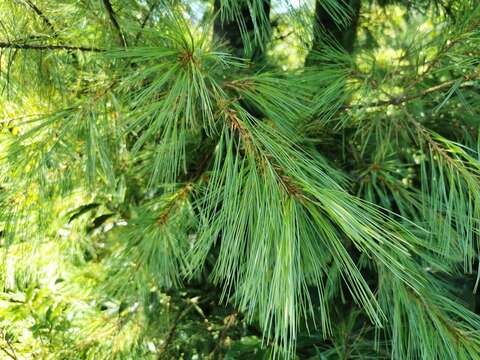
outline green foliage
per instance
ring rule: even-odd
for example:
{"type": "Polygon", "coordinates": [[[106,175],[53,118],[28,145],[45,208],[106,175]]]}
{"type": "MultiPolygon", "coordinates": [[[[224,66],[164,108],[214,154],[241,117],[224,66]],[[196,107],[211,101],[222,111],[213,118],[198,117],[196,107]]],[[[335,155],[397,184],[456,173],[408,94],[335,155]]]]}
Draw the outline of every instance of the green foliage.
{"type": "MultiPolygon", "coordinates": [[[[313,2],[215,1],[27,1],[0,3],[0,114],[0,282],[0,349],[7,358],[84,359],[271,359],[476,359],[480,351],[480,319],[474,295],[478,286],[480,195],[479,124],[480,7],[476,1],[421,2],[409,7],[400,2],[362,2],[355,52],[347,53],[331,35],[314,36],[313,2]],[[247,59],[238,58],[237,44],[226,44],[216,25],[219,21],[237,32],[247,59]],[[250,56],[256,47],[268,50],[265,59],[250,56]]],[[[356,14],[342,1],[328,0],[319,3],[336,26],[347,30],[356,14]]]]}

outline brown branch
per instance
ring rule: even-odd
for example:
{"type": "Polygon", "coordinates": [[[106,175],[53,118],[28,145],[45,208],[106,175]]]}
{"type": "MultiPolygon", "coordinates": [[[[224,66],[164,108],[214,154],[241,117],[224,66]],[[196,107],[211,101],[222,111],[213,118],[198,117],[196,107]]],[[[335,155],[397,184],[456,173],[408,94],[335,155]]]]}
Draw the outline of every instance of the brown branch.
{"type": "Polygon", "coordinates": [[[15,360],[19,360],[19,358],[17,356],[14,348],[3,329],[1,329],[0,332],[3,338],[6,343],[9,350],[8,351],[6,347],[0,346],[0,350],[1,350],[8,356],[12,359],[15,360]]]}
{"type": "Polygon", "coordinates": [[[433,151],[444,159],[457,173],[462,175],[467,178],[471,176],[471,172],[463,166],[458,164],[461,160],[454,158],[449,155],[447,150],[441,146],[438,142],[433,139],[431,135],[429,130],[415,119],[406,109],[403,109],[404,114],[405,114],[408,121],[416,128],[418,132],[428,144],[430,151],[433,151]]]}
{"type": "Polygon", "coordinates": [[[14,360],[18,360],[18,358],[14,355],[16,354],[12,354],[4,347],[0,347],[0,351],[1,350],[10,358],[14,360]]]}
{"type": "Polygon", "coordinates": [[[25,3],[39,16],[46,25],[50,28],[53,33],[53,36],[57,37],[56,36],[56,32],[55,28],[51,22],[41,10],[30,0],[25,0],[25,3]]]}
{"type": "Polygon", "coordinates": [[[295,34],[295,31],[291,31],[285,34],[281,35],[280,35],[272,39],[272,41],[282,41],[294,34],[295,34]]]}
{"type": "Polygon", "coordinates": [[[113,26],[117,32],[117,34],[119,38],[120,43],[125,47],[128,45],[125,37],[117,20],[116,14],[110,2],[110,0],[103,0],[103,3],[107,12],[109,18],[113,26]]]}
{"type": "Polygon", "coordinates": [[[134,45],[135,44],[137,44],[141,37],[143,33],[143,30],[148,22],[151,16],[155,10],[160,4],[161,1],[156,1],[155,3],[151,5],[141,24],[140,29],[135,37],[134,45]]]}
{"type": "Polygon", "coordinates": [[[176,317],[175,316],[174,322],[170,328],[164,341],[160,349],[159,350],[159,354],[158,359],[164,359],[164,355],[168,349],[168,347],[170,344],[177,329],[179,323],[181,319],[187,315],[192,309],[193,307],[193,303],[191,302],[188,306],[182,310],[184,311],[179,312],[176,317]]]}
{"type": "Polygon", "coordinates": [[[214,356],[220,351],[222,347],[228,331],[236,322],[239,315],[238,311],[234,311],[233,313],[224,318],[224,326],[218,337],[218,339],[215,346],[213,350],[209,355],[210,360],[211,359],[216,357],[214,356]]]}
{"type": "Polygon", "coordinates": [[[179,205],[179,203],[186,199],[193,189],[192,183],[187,183],[183,188],[176,192],[174,197],[166,206],[163,210],[158,217],[156,221],[157,225],[161,226],[165,225],[168,220],[170,216],[172,211],[179,205]]]}
{"type": "MultiPolygon", "coordinates": [[[[46,25],[48,27],[49,27],[52,32],[52,37],[58,40],[59,36],[58,37],[58,32],[53,24],[45,14],[30,0],[24,0],[29,7],[39,16],[46,25]]],[[[77,63],[78,63],[78,59],[77,54],[75,54],[72,50],[68,50],[68,52],[77,63]]],[[[28,37],[32,39],[32,36],[28,37]]]]}
{"type": "Polygon", "coordinates": [[[191,182],[193,183],[200,179],[201,179],[205,172],[208,168],[213,158],[214,153],[213,148],[206,152],[203,156],[196,171],[193,174],[191,178],[191,182]]]}
{"type": "MultiPolygon", "coordinates": [[[[451,86],[460,80],[455,78],[454,80],[450,80],[431,87],[420,92],[416,94],[410,95],[404,94],[385,100],[380,100],[369,103],[364,104],[348,105],[343,106],[342,109],[346,110],[359,107],[360,108],[373,108],[391,105],[400,105],[416,99],[424,97],[432,93],[442,90],[451,86]]],[[[475,81],[468,81],[472,79],[466,76],[464,79],[469,82],[462,83],[459,87],[460,88],[470,87],[475,85],[475,81]]]]}
{"type": "Polygon", "coordinates": [[[94,47],[79,46],[63,45],[46,45],[32,44],[18,43],[0,42],[0,48],[18,49],[25,50],[56,50],[73,51],[75,50],[87,52],[103,52],[107,50],[94,47]]]}
{"type": "Polygon", "coordinates": [[[435,58],[428,62],[427,68],[420,74],[417,77],[412,83],[407,86],[407,90],[411,89],[412,88],[423,80],[432,70],[442,59],[443,55],[453,48],[455,46],[459,39],[456,39],[448,43],[440,49],[435,58]]]}
{"type": "Polygon", "coordinates": [[[11,345],[11,341],[6,338],[5,339],[12,355],[11,354],[12,358],[13,359],[18,360],[18,358],[16,354],[15,350],[12,344],[11,345]]]}
{"type": "Polygon", "coordinates": [[[430,61],[423,63],[428,66],[426,68],[422,73],[417,75],[416,79],[406,87],[406,91],[410,90],[416,85],[423,81],[426,76],[430,73],[439,62],[441,62],[445,54],[455,47],[458,43],[462,43],[463,37],[466,34],[479,26],[479,21],[477,20],[470,24],[460,35],[458,34],[455,38],[450,38],[444,42],[440,49],[437,52],[436,56],[430,61]]]}
{"type": "Polygon", "coordinates": [[[433,303],[427,303],[426,300],[417,293],[414,292],[407,288],[407,294],[412,297],[415,302],[424,308],[433,326],[436,326],[438,321],[452,337],[454,339],[455,343],[460,342],[465,342],[465,338],[467,338],[468,334],[460,328],[455,327],[454,322],[449,318],[445,316],[449,316],[443,312],[438,306],[433,303]]]}

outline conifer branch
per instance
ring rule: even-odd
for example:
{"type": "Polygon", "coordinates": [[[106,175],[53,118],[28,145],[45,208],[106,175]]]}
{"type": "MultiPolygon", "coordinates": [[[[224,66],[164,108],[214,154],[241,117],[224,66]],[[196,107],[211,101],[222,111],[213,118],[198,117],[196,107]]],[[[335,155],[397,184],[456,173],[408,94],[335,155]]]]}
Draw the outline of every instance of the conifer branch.
{"type": "MultiPolygon", "coordinates": [[[[0,122],[0,236],[2,245],[15,247],[2,253],[16,261],[14,271],[27,280],[21,288],[8,276],[8,288],[16,299],[7,299],[4,314],[10,325],[7,339],[0,328],[0,354],[16,360],[35,353],[75,355],[80,336],[88,332],[88,346],[99,357],[108,357],[114,351],[126,358],[149,350],[162,359],[193,351],[211,359],[232,356],[240,358],[263,354],[272,359],[321,356],[415,359],[476,358],[480,348],[480,317],[461,305],[471,298],[450,290],[463,260],[465,270],[471,272],[478,255],[476,241],[480,215],[480,147],[475,128],[479,83],[478,27],[467,26],[480,17],[480,8],[464,1],[451,19],[430,18],[430,11],[407,23],[413,31],[395,40],[395,52],[387,52],[380,67],[374,42],[382,52],[397,31],[384,37],[375,25],[369,39],[354,46],[363,54],[357,59],[325,44],[314,57],[320,66],[283,69],[283,50],[274,50],[263,67],[265,44],[271,40],[270,0],[214,1],[213,10],[223,7],[216,18],[198,16],[199,9],[160,0],[127,1],[101,0],[98,21],[88,23],[88,35],[69,25],[89,10],[69,2],[66,16],[40,0],[21,0],[22,6],[0,5],[0,12],[12,10],[12,18],[1,20],[0,52],[6,55],[6,103],[0,122]],[[27,276],[58,258],[59,262],[49,281],[73,282],[53,293],[27,276]],[[39,331],[55,329],[39,337],[28,331],[27,348],[18,344],[24,325],[20,301],[39,300],[29,313],[39,331]],[[71,332],[68,313],[77,309],[70,299],[77,299],[88,311],[78,311],[78,331],[71,332]],[[85,285],[106,287],[98,299],[82,290],[85,285]],[[209,336],[190,338],[205,326],[196,312],[208,323],[209,336]],[[92,33],[109,38],[115,45],[89,40],[92,33]],[[79,276],[65,276],[79,261],[84,268],[79,276]],[[415,28],[424,21],[433,29],[428,34],[415,28]],[[81,57],[84,50],[86,63],[69,61],[68,55],[81,57]],[[230,39],[230,48],[223,48],[215,39],[230,39]],[[232,313],[220,308],[222,301],[232,304],[232,313]],[[33,233],[41,240],[30,244],[33,233]]],[[[283,42],[292,34],[310,34],[313,17],[307,22],[297,10],[279,15],[278,24],[289,28],[274,41],[283,42]]],[[[320,17],[348,25],[348,11],[336,0],[315,0],[320,17]]],[[[349,29],[329,29],[344,38],[349,29]]],[[[343,3],[360,5],[360,0],[347,0],[343,3]]],[[[338,42],[349,48],[350,39],[338,42]]],[[[473,286],[471,277],[460,277],[473,286]]]]}
{"type": "Polygon", "coordinates": [[[352,104],[344,106],[343,109],[346,110],[354,108],[373,108],[391,105],[401,105],[408,102],[424,97],[433,93],[443,90],[452,86],[457,82],[462,79],[467,80],[458,87],[461,88],[472,87],[478,83],[471,77],[466,76],[460,79],[449,80],[426,89],[416,94],[408,95],[405,93],[399,96],[392,97],[386,100],[380,100],[369,103],[364,104],[352,105],[352,104]]]}
{"type": "Polygon", "coordinates": [[[111,22],[117,33],[119,40],[120,44],[127,48],[128,45],[125,36],[117,20],[117,17],[115,12],[109,0],[103,0],[103,3],[107,12],[109,18],[111,22]]]}
{"type": "Polygon", "coordinates": [[[7,345],[7,347],[5,347],[1,346],[0,349],[8,356],[12,359],[15,360],[19,360],[18,356],[17,356],[14,348],[7,336],[2,329],[0,332],[5,341],[7,345]]]}
{"type": "Polygon", "coordinates": [[[134,45],[135,44],[136,45],[140,39],[143,33],[143,30],[150,19],[150,18],[155,10],[160,4],[161,1],[157,1],[151,5],[141,24],[140,29],[135,37],[134,45]]]}
{"type": "Polygon", "coordinates": [[[431,149],[441,156],[454,168],[458,168],[459,172],[466,176],[469,174],[461,167],[459,167],[454,159],[448,155],[447,151],[438,144],[432,137],[428,129],[419,122],[405,109],[403,109],[404,114],[405,114],[407,119],[418,131],[418,132],[426,142],[430,145],[431,149]]]}
{"type": "MultiPolygon", "coordinates": [[[[45,24],[52,32],[52,37],[56,39],[59,39],[58,32],[53,24],[45,14],[39,8],[39,7],[30,0],[25,0],[25,1],[30,8],[40,17],[45,24]]],[[[68,53],[72,56],[75,61],[78,61],[77,55],[71,50],[68,50],[68,53]]],[[[30,36],[30,39],[34,39],[36,37],[34,36],[30,36]]]]}
{"type": "Polygon", "coordinates": [[[172,211],[174,211],[176,207],[178,207],[180,203],[186,199],[193,189],[192,185],[193,184],[189,183],[176,192],[174,196],[169,203],[167,203],[165,207],[158,217],[156,222],[158,226],[163,226],[168,220],[172,211]]]}
{"type": "Polygon", "coordinates": [[[4,42],[0,42],[0,48],[9,49],[32,50],[51,50],[68,51],[72,51],[95,52],[103,52],[107,50],[94,47],[79,46],[67,45],[52,45],[48,44],[46,45],[34,44],[16,43],[4,42]]]}
{"type": "Polygon", "coordinates": [[[179,324],[180,320],[186,316],[194,307],[194,300],[190,298],[188,305],[180,312],[179,312],[175,318],[173,323],[169,330],[165,339],[159,351],[159,354],[158,359],[161,360],[168,349],[168,347],[173,339],[175,333],[179,324]]]}
{"type": "Polygon", "coordinates": [[[15,355],[14,353],[10,353],[6,348],[2,346],[3,347],[0,347],[1,350],[10,358],[14,360],[18,360],[18,359],[15,355]]]}
{"type": "Polygon", "coordinates": [[[210,353],[208,358],[213,359],[217,358],[215,357],[218,353],[222,347],[222,343],[223,343],[227,335],[228,330],[237,322],[237,318],[239,317],[239,313],[238,311],[234,311],[234,312],[224,318],[224,326],[219,335],[215,347],[211,353],[210,353]]]}
{"type": "Polygon", "coordinates": [[[56,37],[57,30],[56,32],[55,28],[52,23],[44,13],[30,0],[25,0],[26,4],[39,16],[46,25],[46,26],[50,28],[53,33],[53,36],[56,37]]]}

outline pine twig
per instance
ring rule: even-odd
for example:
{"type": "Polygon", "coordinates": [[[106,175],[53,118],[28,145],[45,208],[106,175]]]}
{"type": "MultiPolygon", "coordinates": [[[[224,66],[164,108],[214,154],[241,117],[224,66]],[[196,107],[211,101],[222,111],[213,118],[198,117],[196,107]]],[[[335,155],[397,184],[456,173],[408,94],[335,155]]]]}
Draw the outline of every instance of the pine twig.
{"type": "Polygon", "coordinates": [[[291,31],[285,34],[281,35],[280,35],[272,39],[272,41],[282,41],[294,34],[295,34],[295,31],[291,31]]]}
{"type": "Polygon", "coordinates": [[[18,356],[17,356],[14,348],[4,331],[5,330],[1,329],[0,332],[5,341],[7,345],[7,347],[0,346],[0,350],[2,350],[7,356],[13,360],[19,360],[18,356]]]}
{"type": "Polygon", "coordinates": [[[182,310],[184,311],[179,312],[175,318],[174,321],[167,334],[167,336],[162,345],[159,351],[159,354],[158,359],[160,360],[164,359],[164,355],[168,348],[169,344],[170,344],[177,329],[179,323],[181,319],[187,315],[192,309],[194,304],[190,303],[187,307],[182,310]]]}
{"type": "Polygon", "coordinates": [[[51,30],[53,32],[53,36],[56,37],[57,32],[51,21],[48,18],[31,0],[25,0],[25,3],[34,11],[51,30]]]}
{"type": "Polygon", "coordinates": [[[117,20],[117,17],[115,12],[110,2],[110,0],[103,0],[103,3],[107,12],[109,18],[118,35],[120,43],[125,47],[128,45],[126,39],[122,30],[117,20]]]}
{"type": "Polygon", "coordinates": [[[234,311],[233,313],[227,316],[224,320],[224,326],[222,330],[219,335],[218,340],[213,351],[209,354],[209,358],[211,359],[215,358],[215,356],[220,350],[222,346],[222,342],[223,342],[227,334],[227,332],[235,323],[239,315],[238,311],[234,311]]]}
{"type": "Polygon", "coordinates": [[[15,354],[11,353],[4,347],[0,347],[1,350],[10,358],[14,360],[18,360],[18,359],[15,354]]]}
{"type": "MultiPolygon", "coordinates": [[[[52,32],[52,37],[58,40],[59,36],[58,37],[58,32],[53,24],[45,14],[41,11],[39,7],[30,0],[24,0],[29,7],[34,11],[37,16],[39,16],[46,25],[52,32]]],[[[69,54],[73,57],[74,60],[78,62],[78,59],[77,54],[75,54],[72,50],[68,50],[69,54]]],[[[32,38],[31,35],[30,38],[32,38]]]]}
{"type": "Polygon", "coordinates": [[[135,37],[134,45],[135,44],[136,45],[140,39],[143,33],[143,30],[148,22],[150,18],[155,10],[160,4],[161,1],[159,0],[150,6],[150,7],[141,24],[140,29],[135,37]]]}
{"type": "MultiPolygon", "coordinates": [[[[432,93],[442,90],[451,86],[455,84],[459,79],[453,79],[455,80],[450,80],[431,87],[416,94],[410,95],[404,94],[385,100],[380,100],[369,103],[364,104],[352,105],[347,105],[343,107],[344,110],[351,109],[356,107],[363,108],[373,108],[391,105],[400,105],[416,99],[424,97],[432,93]]],[[[460,88],[470,87],[475,85],[475,81],[468,81],[472,79],[469,77],[465,77],[463,78],[469,82],[462,83],[459,87],[460,88]]]]}
{"type": "Polygon", "coordinates": [[[34,44],[16,43],[4,42],[0,42],[0,48],[12,49],[31,50],[58,50],[73,51],[75,50],[87,52],[103,52],[107,50],[103,49],[97,48],[96,47],[76,46],[60,44],[61,45],[52,45],[48,44],[44,45],[34,44]]]}

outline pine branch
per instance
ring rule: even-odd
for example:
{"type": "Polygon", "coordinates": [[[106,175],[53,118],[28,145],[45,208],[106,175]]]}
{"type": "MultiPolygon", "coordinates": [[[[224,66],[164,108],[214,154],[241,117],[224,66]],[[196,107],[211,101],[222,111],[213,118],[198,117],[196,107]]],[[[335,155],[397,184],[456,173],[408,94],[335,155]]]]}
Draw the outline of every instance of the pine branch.
{"type": "Polygon", "coordinates": [[[223,345],[222,344],[224,341],[227,335],[228,330],[235,324],[239,315],[239,311],[234,311],[234,312],[227,316],[224,320],[224,326],[220,333],[218,337],[218,340],[213,350],[209,355],[209,359],[215,359],[217,354],[221,349],[223,345]]]}
{"type": "Polygon", "coordinates": [[[7,347],[0,346],[0,349],[8,356],[12,359],[15,360],[19,360],[18,356],[17,356],[14,348],[7,336],[2,329],[0,332],[4,339],[7,345],[7,347]]]}
{"type": "Polygon", "coordinates": [[[161,1],[156,1],[155,3],[151,5],[141,24],[140,29],[135,37],[134,45],[135,44],[137,44],[141,37],[143,33],[143,30],[148,22],[151,16],[157,7],[159,6],[161,1]]]}
{"type": "MultiPolygon", "coordinates": [[[[364,104],[352,105],[347,105],[342,108],[346,110],[359,107],[364,109],[367,108],[373,108],[391,105],[401,105],[403,104],[419,98],[422,98],[428,95],[444,89],[448,88],[453,85],[461,79],[454,79],[436,85],[422,91],[416,94],[408,95],[405,93],[399,96],[393,97],[387,100],[380,100],[369,103],[364,104]]],[[[462,78],[467,81],[460,85],[459,88],[464,88],[474,86],[476,83],[473,77],[466,76],[462,78]]]]}
{"type": "MultiPolygon", "coordinates": [[[[25,0],[25,1],[30,8],[39,16],[46,25],[52,32],[52,37],[58,40],[59,36],[58,37],[58,32],[53,24],[45,14],[30,0],[25,0]]],[[[73,58],[76,62],[78,62],[78,58],[76,54],[71,50],[68,50],[69,53],[73,58]]],[[[32,36],[29,37],[32,38],[32,36]]]]}
{"type": "Polygon", "coordinates": [[[27,44],[4,42],[0,42],[0,48],[12,49],[31,50],[60,50],[69,51],[76,50],[86,52],[103,52],[107,50],[94,47],[78,46],[66,45],[60,44],[62,45],[53,45],[47,44],[48,45],[31,44],[27,44]]]}
{"type": "Polygon", "coordinates": [[[10,358],[14,360],[18,360],[18,358],[14,355],[16,354],[11,353],[4,347],[0,347],[1,350],[10,358]]]}
{"type": "Polygon", "coordinates": [[[165,208],[160,214],[156,222],[160,226],[164,225],[168,220],[171,213],[179,204],[186,199],[193,189],[192,185],[189,183],[182,188],[178,191],[176,193],[172,200],[167,204],[165,208]]]}
{"type": "Polygon", "coordinates": [[[107,12],[109,18],[113,26],[116,30],[119,38],[120,43],[125,47],[129,46],[128,45],[126,39],[122,30],[117,20],[115,11],[114,11],[112,6],[109,0],[103,0],[103,3],[107,12]]]}
{"type": "Polygon", "coordinates": [[[56,37],[57,30],[56,32],[55,28],[52,23],[44,13],[30,0],[25,0],[26,4],[39,16],[42,20],[51,30],[53,32],[53,36],[56,37]]]}
{"type": "Polygon", "coordinates": [[[272,41],[282,41],[295,34],[295,31],[289,31],[288,33],[281,35],[278,36],[272,39],[272,41]]]}
{"type": "Polygon", "coordinates": [[[451,38],[446,41],[437,53],[436,57],[429,62],[425,70],[408,86],[406,90],[408,90],[412,88],[423,80],[443,58],[445,54],[446,54],[456,46],[457,44],[462,43],[463,38],[462,36],[479,26],[479,20],[472,22],[461,34],[456,36],[455,38],[451,38]]]}
{"type": "Polygon", "coordinates": [[[169,330],[165,339],[159,351],[159,355],[158,358],[159,360],[164,358],[163,355],[167,352],[168,348],[168,347],[173,339],[174,335],[176,331],[180,321],[192,310],[194,306],[194,303],[191,299],[190,302],[181,312],[179,312],[175,318],[173,323],[169,330]]]}

